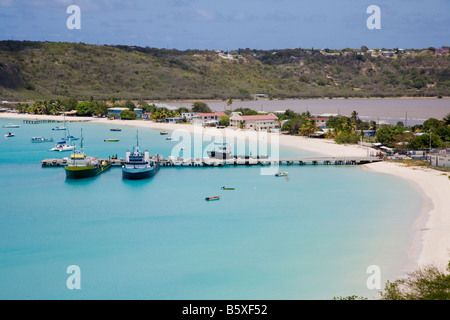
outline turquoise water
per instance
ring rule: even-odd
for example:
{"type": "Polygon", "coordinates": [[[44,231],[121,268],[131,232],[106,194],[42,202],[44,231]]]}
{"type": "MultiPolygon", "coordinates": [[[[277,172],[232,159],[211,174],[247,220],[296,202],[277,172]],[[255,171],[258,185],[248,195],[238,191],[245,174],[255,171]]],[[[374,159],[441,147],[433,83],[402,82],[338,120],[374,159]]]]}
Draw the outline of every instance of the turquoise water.
{"type": "MultiPolygon", "coordinates": [[[[23,125],[18,129],[2,129],[16,133],[16,137],[0,140],[0,299],[330,299],[336,296],[360,295],[375,297],[379,291],[366,289],[367,266],[378,265],[382,272],[382,282],[397,277],[404,266],[411,262],[406,252],[413,237],[413,225],[423,205],[423,198],[414,186],[390,176],[377,174],[360,167],[328,166],[288,166],[289,178],[260,175],[259,167],[195,168],[162,168],[153,179],[142,181],[123,181],[119,167],[92,179],[67,182],[63,168],[41,168],[40,161],[45,158],[62,157],[61,153],[47,152],[54,144],[31,144],[30,137],[37,136],[60,138],[63,134],[50,130],[55,124],[26,125],[18,121],[0,120],[0,126],[11,122],[23,125]],[[66,268],[75,264],[81,269],[81,290],[68,290],[66,268]],[[221,201],[205,202],[205,196],[222,195],[221,201]],[[220,186],[234,186],[236,191],[222,191],[220,186]]],[[[123,127],[123,132],[109,132],[112,126],[88,123],[70,124],[72,135],[79,136],[82,127],[86,153],[104,158],[117,153],[120,158],[135,142],[136,128],[123,127]],[[104,143],[104,138],[121,138],[119,143],[104,143]]],[[[166,141],[159,131],[140,128],[139,133],[141,146],[149,148],[151,154],[170,155],[174,143],[166,141]]],[[[280,157],[312,155],[294,150],[280,149],[280,157]]]]}

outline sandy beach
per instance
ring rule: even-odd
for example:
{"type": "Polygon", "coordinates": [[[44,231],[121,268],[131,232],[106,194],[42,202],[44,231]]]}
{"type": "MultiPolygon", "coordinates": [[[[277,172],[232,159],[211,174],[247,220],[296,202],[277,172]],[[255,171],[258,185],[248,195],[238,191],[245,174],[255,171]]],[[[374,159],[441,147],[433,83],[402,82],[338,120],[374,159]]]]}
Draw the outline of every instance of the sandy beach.
{"type": "MultiPolygon", "coordinates": [[[[417,246],[421,247],[417,263],[420,267],[432,264],[445,269],[450,259],[450,180],[447,175],[437,170],[408,167],[388,162],[382,162],[366,165],[366,168],[382,174],[390,174],[407,180],[419,187],[422,191],[427,204],[424,208],[421,216],[414,227],[422,240],[420,244],[411,244],[410,250],[417,246]]],[[[364,157],[369,155],[370,150],[357,146],[339,145],[331,141],[292,136],[273,134],[268,134],[269,140],[278,142],[283,146],[309,151],[320,155],[337,157],[342,156],[360,156],[364,157]]],[[[104,118],[87,118],[77,117],[72,120],[89,120],[93,122],[107,124],[112,126],[119,125],[150,128],[160,130],[174,131],[181,129],[191,133],[197,132],[193,125],[183,124],[172,124],[156,123],[152,121],[136,121],[108,120],[104,118]]],[[[0,113],[0,118],[19,119],[47,119],[62,120],[62,116],[47,116],[0,113]]],[[[204,129],[203,134],[214,136],[224,136],[232,131],[222,130],[214,129],[204,129]]],[[[240,130],[232,130],[234,136],[255,138],[250,133],[240,130]]],[[[69,122],[72,118],[66,118],[69,122]]]]}

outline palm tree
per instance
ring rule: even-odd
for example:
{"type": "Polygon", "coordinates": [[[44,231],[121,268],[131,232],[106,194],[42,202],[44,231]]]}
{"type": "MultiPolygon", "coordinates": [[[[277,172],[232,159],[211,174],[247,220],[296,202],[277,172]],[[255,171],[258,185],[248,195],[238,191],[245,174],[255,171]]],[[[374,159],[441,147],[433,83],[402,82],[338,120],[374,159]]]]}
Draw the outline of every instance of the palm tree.
{"type": "Polygon", "coordinates": [[[445,125],[450,125],[450,113],[448,113],[443,119],[445,125]]]}
{"type": "Polygon", "coordinates": [[[350,118],[352,123],[356,123],[356,122],[358,119],[358,113],[355,111],[354,110],[351,114],[351,117],[350,118]]]}
{"type": "Polygon", "coordinates": [[[300,128],[299,132],[300,134],[305,136],[309,136],[315,133],[317,129],[317,127],[314,121],[312,120],[308,120],[310,121],[306,121],[300,128]]]}
{"type": "Polygon", "coordinates": [[[231,107],[233,103],[233,101],[230,97],[227,102],[227,107],[231,107]]]}

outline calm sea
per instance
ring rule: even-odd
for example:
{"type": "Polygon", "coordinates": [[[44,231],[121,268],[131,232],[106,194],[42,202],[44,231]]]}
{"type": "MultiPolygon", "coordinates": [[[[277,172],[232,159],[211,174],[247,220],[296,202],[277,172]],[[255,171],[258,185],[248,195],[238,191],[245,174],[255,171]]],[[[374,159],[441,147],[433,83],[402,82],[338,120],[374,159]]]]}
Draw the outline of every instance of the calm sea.
{"type": "MultiPolygon", "coordinates": [[[[392,176],[377,174],[356,166],[291,166],[279,169],[290,173],[288,177],[262,176],[258,167],[194,168],[162,168],[154,178],[143,181],[122,181],[121,168],[115,168],[95,178],[77,181],[66,180],[64,168],[41,168],[40,161],[46,158],[68,156],[47,151],[53,144],[32,144],[30,138],[34,136],[61,138],[63,133],[51,130],[56,124],[27,125],[17,120],[0,120],[0,125],[15,123],[22,125],[17,129],[1,129],[0,150],[0,299],[330,299],[337,296],[362,295],[370,298],[378,296],[378,290],[369,290],[367,286],[367,268],[374,265],[380,267],[382,286],[386,280],[397,279],[415,260],[407,254],[414,237],[414,224],[425,201],[417,188],[392,176]],[[66,283],[69,276],[66,269],[72,265],[79,266],[81,289],[69,290],[66,283]],[[204,197],[222,195],[221,201],[206,202],[204,197]],[[5,139],[2,134],[13,131],[17,137],[5,139]],[[236,191],[221,191],[222,186],[234,186],[236,191]]],[[[110,132],[111,125],[79,123],[70,125],[72,135],[79,137],[83,128],[85,150],[88,154],[106,157],[117,154],[120,158],[135,144],[136,128],[122,127],[122,132],[110,132]],[[120,138],[120,143],[104,143],[106,138],[120,138]]],[[[170,155],[175,142],[168,141],[155,130],[139,129],[140,145],[154,154],[170,155]]],[[[280,157],[311,156],[296,150],[280,149],[280,157]]]]}

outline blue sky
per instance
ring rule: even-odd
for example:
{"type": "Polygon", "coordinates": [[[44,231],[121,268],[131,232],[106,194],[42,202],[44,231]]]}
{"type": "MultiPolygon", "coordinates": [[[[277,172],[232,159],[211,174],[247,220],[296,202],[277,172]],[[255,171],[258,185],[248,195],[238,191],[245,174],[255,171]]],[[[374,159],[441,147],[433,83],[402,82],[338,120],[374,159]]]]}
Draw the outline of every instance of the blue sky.
{"type": "Polygon", "coordinates": [[[263,49],[304,48],[359,48],[364,45],[373,48],[425,48],[430,46],[439,47],[450,44],[450,0],[258,0],[62,0],[0,0],[0,40],[64,41],[97,44],[118,44],[181,49],[217,49],[230,50],[240,48],[263,49]],[[81,30],[70,30],[65,26],[69,16],[66,12],[67,7],[73,4],[81,8],[81,30]],[[366,11],[370,5],[378,5],[381,10],[381,30],[369,30],[365,24],[369,16],[366,11]]]}

